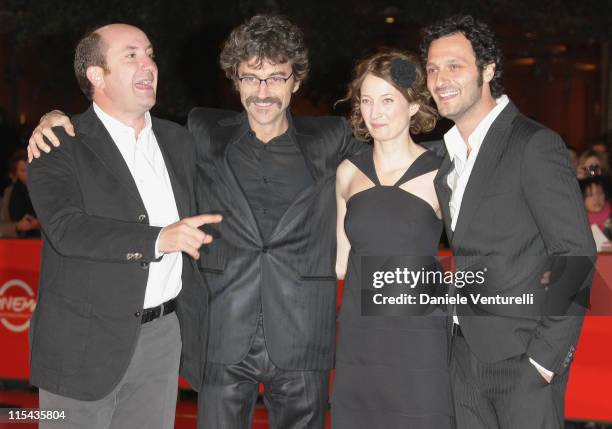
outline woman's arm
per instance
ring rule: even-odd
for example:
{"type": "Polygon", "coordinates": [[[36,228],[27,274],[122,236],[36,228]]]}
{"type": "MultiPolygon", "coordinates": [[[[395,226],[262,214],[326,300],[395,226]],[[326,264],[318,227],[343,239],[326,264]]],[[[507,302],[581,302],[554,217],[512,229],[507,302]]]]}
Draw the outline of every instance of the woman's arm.
{"type": "Polygon", "coordinates": [[[337,226],[336,230],[337,238],[336,269],[337,278],[341,280],[344,279],[347,270],[348,258],[351,246],[344,228],[344,221],[346,213],[346,197],[350,180],[349,162],[345,160],[338,166],[336,177],[336,192],[337,214],[337,226]]]}

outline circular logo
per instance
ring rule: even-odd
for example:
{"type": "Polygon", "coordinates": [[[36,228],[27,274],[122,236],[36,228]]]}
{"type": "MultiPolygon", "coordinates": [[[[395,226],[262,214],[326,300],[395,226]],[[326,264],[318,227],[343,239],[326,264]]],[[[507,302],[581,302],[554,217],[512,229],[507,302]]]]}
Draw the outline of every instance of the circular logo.
{"type": "Polygon", "coordinates": [[[17,279],[11,279],[3,284],[0,288],[0,323],[9,330],[13,332],[22,332],[29,329],[30,319],[36,305],[36,301],[34,293],[31,287],[24,281],[17,279]]]}

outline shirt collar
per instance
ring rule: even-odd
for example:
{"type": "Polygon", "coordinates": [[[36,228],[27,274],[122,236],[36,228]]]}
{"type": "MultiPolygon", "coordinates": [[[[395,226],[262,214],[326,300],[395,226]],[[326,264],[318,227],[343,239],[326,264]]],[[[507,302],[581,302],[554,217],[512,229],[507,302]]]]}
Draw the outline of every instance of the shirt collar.
{"type": "MultiPolygon", "coordinates": [[[[469,137],[468,140],[473,155],[477,154],[491,125],[509,103],[509,98],[505,94],[496,99],[496,105],[481,121],[469,137]]],[[[455,124],[444,136],[445,145],[452,161],[456,157],[460,157],[464,160],[467,159],[467,147],[456,125],[455,124]]]]}
{"type": "MultiPolygon", "coordinates": [[[[94,111],[106,128],[113,139],[117,136],[127,134],[134,135],[134,128],[127,125],[105,112],[94,102],[93,107],[94,111]]],[[[145,121],[145,125],[138,137],[144,133],[151,130],[152,124],[150,112],[146,111],[144,117],[145,121]]]]}

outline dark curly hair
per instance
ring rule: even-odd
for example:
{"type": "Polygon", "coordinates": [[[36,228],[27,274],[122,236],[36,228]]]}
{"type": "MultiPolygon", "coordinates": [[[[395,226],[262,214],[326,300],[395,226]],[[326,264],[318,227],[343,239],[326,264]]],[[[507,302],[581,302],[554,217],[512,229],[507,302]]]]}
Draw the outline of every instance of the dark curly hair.
{"type": "Polygon", "coordinates": [[[80,88],[89,101],[93,100],[93,87],[86,74],[89,66],[97,66],[102,67],[105,72],[109,72],[106,62],[106,54],[107,46],[100,35],[95,30],[89,32],[83,37],[80,40],[76,46],[73,65],[76,78],[80,88]]]}
{"type": "Polygon", "coordinates": [[[356,65],[353,80],[349,83],[347,95],[340,102],[349,100],[351,104],[350,121],[355,137],[365,140],[370,140],[371,138],[361,113],[361,86],[367,75],[371,74],[385,80],[401,93],[409,103],[419,103],[419,111],[411,118],[410,133],[415,134],[431,131],[435,126],[438,116],[437,111],[431,105],[431,96],[426,86],[426,77],[422,67],[416,55],[395,49],[383,49],[373,55],[362,60],[356,65]],[[398,59],[411,62],[415,65],[416,75],[413,83],[407,88],[399,86],[393,80],[390,72],[392,62],[398,59]]]}
{"type": "Polygon", "coordinates": [[[462,33],[470,42],[476,57],[476,64],[480,72],[480,82],[482,85],[482,72],[485,66],[493,63],[495,67],[493,79],[489,82],[491,93],[494,99],[500,97],[504,91],[502,79],[503,71],[503,59],[502,52],[498,44],[495,36],[491,28],[483,22],[475,19],[469,15],[458,15],[437,22],[423,29],[422,33],[421,52],[423,63],[427,64],[428,51],[431,43],[439,38],[459,33],[462,33]]]}
{"type": "Polygon", "coordinates": [[[585,178],[578,181],[580,189],[584,197],[586,197],[586,193],[590,190],[592,186],[600,186],[604,192],[606,200],[610,200],[610,179],[606,176],[599,175],[585,178]]]}
{"type": "Polygon", "coordinates": [[[237,82],[239,63],[256,58],[255,67],[259,67],[263,61],[268,61],[274,64],[290,63],[296,81],[304,82],[309,72],[308,50],[305,45],[302,31],[285,17],[278,15],[269,15],[262,14],[254,16],[233,30],[225,42],[220,57],[220,64],[227,77],[237,82]]]}

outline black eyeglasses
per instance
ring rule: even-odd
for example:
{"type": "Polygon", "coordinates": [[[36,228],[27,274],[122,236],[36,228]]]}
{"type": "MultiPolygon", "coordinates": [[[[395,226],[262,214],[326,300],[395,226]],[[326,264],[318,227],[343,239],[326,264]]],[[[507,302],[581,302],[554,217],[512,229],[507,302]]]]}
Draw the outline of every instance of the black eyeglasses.
{"type": "Polygon", "coordinates": [[[267,87],[279,87],[285,84],[293,75],[292,72],[288,77],[278,76],[271,76],[264,79],[261,79],[254,76],[250,76],[238,77],[238,80],[244,85],[250,87],[259,87],[263,81],[267,87]]]}

